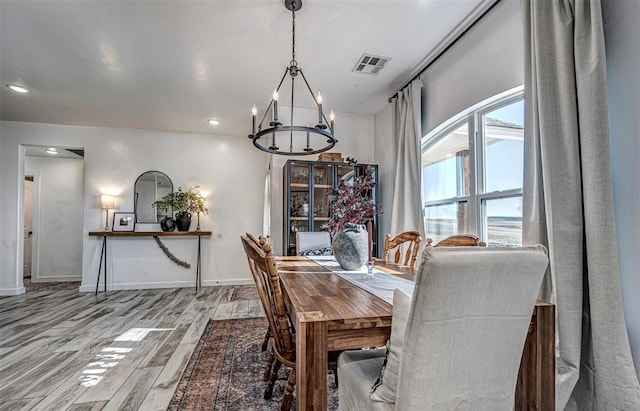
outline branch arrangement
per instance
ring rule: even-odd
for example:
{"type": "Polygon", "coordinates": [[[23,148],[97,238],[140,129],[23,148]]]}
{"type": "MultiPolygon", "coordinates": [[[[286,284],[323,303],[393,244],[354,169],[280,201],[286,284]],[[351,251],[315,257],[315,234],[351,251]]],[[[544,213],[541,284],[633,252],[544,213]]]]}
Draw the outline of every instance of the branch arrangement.
{"type": "Polygon", "coordinates": [[[190,268],[190,264],[175,257],[170,251],[161,241],[158,236],[153,236],[153,237],[158,245],[162,250],[168,258],[178,265],[186,268],[190,268]]]}
{"type": "Polygon", "coordinates": [[[351,184],[342,179],[336,188],[329,189],[327,196],[330,206],[330,220],[328,223],[328,230],[332,236],[343,227],[347,223],[361,224],[365,223],[366,219],[382,213],[382,208],[381,204],[375,203],[372,197],[376,182],[373,175],[373,167],[367,166],[364,171],[364,174],[358,175],[351,184]]]}

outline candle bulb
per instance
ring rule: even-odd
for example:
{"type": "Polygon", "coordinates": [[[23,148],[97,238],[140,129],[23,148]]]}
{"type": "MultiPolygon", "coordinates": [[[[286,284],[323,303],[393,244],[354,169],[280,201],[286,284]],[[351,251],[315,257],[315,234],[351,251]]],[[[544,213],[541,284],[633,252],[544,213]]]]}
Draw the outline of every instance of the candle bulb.
{"type": "Polygon", "coordinates": [[[278,122],[278,92],[276,91],[274,91],[273,96],[273,111],[272,109],[273,117],[273,121],[274,123],[278,122]]]}
{"type": "Polygon", "coordinates": [[[331,132],[334,133],[335,133],[334,125],[335,115],[334,111],[332,110],[331,109],[330,116],[330,124],[331,132]]]}
{"type": "Polygon", "coordinates": [[[256,130],[256,122],[257,108],[255,104],[254,104],[251,111],[252,113],[252,132],[255,136],[256,130]]]}
{"type": "Polygon", "coordinates": [[[368,241],[368,261],[372,261],[372,248],[373,244],[372,239],[372,225],[371,221],[367,221],[368,241]]]}
{"type": "Polygon", "coordinates": [[[322,104],[323,100],[322,96],[319,91],[317,97],[318,110],[319,116],[319,123],[320,125],[324,122],[323,121],[322,104]]]}

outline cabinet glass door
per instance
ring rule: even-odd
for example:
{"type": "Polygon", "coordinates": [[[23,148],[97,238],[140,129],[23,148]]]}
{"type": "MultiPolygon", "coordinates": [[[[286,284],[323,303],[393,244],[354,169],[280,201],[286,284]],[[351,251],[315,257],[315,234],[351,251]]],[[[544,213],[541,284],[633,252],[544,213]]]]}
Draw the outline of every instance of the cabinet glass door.
{"type": "Polygon", "coordinates": [[[307,164],[302,164],[292,163],[290,169],[289,182],[289,188],[290,192],[289,201],[290,228],[289,237],[289,247],[295,249],[296,245],[296,231],[309,231],[309,217],[311,212],[310,207],[310,172],[311,166],[307,164]]]}
{"type": "Polygon", "coordinates": [[[333,166],[325,164],[313,164],[313,231],[326,231],[329,218],[329,203],[327,197],[329,191],[333,183],[333,166]]]}

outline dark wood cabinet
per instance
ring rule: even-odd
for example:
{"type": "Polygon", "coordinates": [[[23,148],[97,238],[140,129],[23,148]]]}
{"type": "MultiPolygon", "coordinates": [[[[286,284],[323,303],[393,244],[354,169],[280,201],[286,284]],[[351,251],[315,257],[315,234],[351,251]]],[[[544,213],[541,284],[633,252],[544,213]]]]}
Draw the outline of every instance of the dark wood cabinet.
{"type": "MultiPolygon", "coordinates": [[[[340,180],[353,180],[357,176],[364,174],[365,167],[369,166],[373,167],[375,180],[379,185],[378,178],[377,165],[339,163],[331,162],[288,160],[284,167],[284,181],[283,252],[287,255],[296,255],[296,231],[327,231],[327,227],[330,217],[327,195],[330,188],[336,187],[340,180]]],[[[372,216],[372,225],[374,233],[373,255],[377,256],[378,235],[377,228],[377,216],[372,216]]],[[[371,194],[375,202],[379,202],[377,185],[371,194]]]]}

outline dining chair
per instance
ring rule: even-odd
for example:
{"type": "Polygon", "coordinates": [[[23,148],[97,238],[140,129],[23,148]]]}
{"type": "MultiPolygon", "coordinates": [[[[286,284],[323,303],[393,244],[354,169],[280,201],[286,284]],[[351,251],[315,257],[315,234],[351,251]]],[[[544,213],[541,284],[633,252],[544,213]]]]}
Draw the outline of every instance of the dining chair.
{"type": "MultiPolygon", "coordinates": [[[[261,276],[260,271],[255,265],[255,261],[251,259],[249,254],[247,253],[248,262],[257,291],[265,313],[265,315],[270,308],[269,298],[267,294],[267,289],[264,278],[261,276]]],[[[253,243],[257,249],[261,250],[266,243],[266,238],[263,236],[256,237],[249,233],[240,237],[244,245],[245,241],[253,243]]],[[[275,360],[275,355],[270,353],[263,375],[263,380],[267,381],[270,375],[272,366],[275,360]]],[[[271,326],[268,326],[261,347],[261,351],[267,351],[269,341],[273,336],[271,330],[271,326]]]]}
{"type": "MultiPolygon", "coordinates": [[[[249,264],[269,325],[273,339],[273,352],[275,359],[271,366],[267,386],[264,392],[264,398],[271,398],[274,384],[277,379],[278,372],[282,365],[291,368],[281,406],[281,411],[287,411],[291,408],[296,381],[295,334],[289,314],[285,305],[280,280],[271,245],[260,240],[261,246],[247,236],[241,236],[243,247],[248,258],[249,264]]],[[[338,353],[330,353],[330,367],[335,371],[335,361],[338,353]]]]}
{"type": "Polygon", "coordinates": [[[384,260],[388,261],[390,252],[395,248],[395,252],[393,255],[393,262],[414,268],[417,257],[420,251],[420,245],[422,238],[417,231],[408,231],[399,234],[392,239],[390,234],[386,234],[385,238],[384,255],[384,260]],[[403,251],[404,249],[404,259],[402,263],[400,261],[402,257],[403,251]]]}
{"type": "Polygon", "coordinates": [[[340,409],[395,410],[407,411],[420,410],[438,411],[443,410],[508,411],[513,410],[516,385],[523,349],[536,299],[548,262],[547,251],[542,245],[528,247],[501,248],[497,247],[427,247],[423,252],[412,297],[395,290],[390,345],[386,356],[383,350],[357,351],[345,351],[338,359],[340,409]],[[378,390],[388,390],[389,396],[384,397],[378,390]]]}
{"type": "MultiPolygon", "coordinates": [[[[457,235],[453,235],[442,240],[433,246],[436,247],[444,247],[467,246],[476,246],[483,247],[487,244],[481,241],[480,241],[478,237],[474,235],[468,234],[459,234],[457,235]]],[[[433,241],[431,238],[427,238],[426,246],[430,246],[433,241]]]]}
{"type": "Polygon", "coordinates": [[[296,234],[296,250],[297,254],[312,255],[322,255],[331,252],[331,241],[329,233],[325,231],[319,232],[306,232],[298,231],[296,234]]]}
{"type": "MultiPolygon", "coordinates": [[[[246,235],[251,240],[261,248],[267,241],[267,237],[261,235],[257,238],[252,234],[247,232],[246,235]]],[[[268,326],[265,335],[261,348],[262,351],[267,351],[268,343],[271,337],[272,337],[271,332],[268,326]]],[[[264,380],[267,380],[269,374],[265,373],[264,380]]]]}

